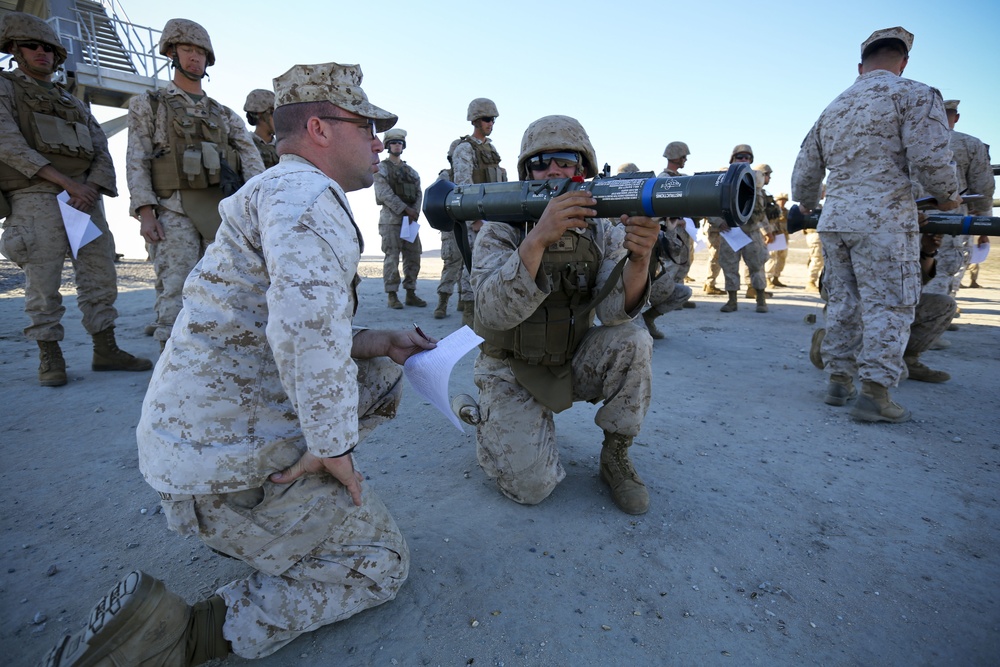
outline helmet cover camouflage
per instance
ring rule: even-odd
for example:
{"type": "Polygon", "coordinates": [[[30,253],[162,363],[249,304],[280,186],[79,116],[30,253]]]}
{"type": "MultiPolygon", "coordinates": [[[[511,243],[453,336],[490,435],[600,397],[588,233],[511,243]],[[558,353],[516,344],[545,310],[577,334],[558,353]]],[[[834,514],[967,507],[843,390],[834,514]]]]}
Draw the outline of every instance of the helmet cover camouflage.
{"type": "Polygon", "coordinates": [[[211,66],[215,64],[215,55],[208,32],[199,24],[191,20],[174,18],[167,22],[161,34],[159,44],[159,54],[166,56],[169,47],[179,44],[188,44],[205,49],[207,57],[206,66],[211,66]]]}
{"type": "Polygon", "coordinates": [[[520,180],[528,180],[527,163],[528,159],[542,152],[572,151],[580,153],[587,177],[595,177],[598,173],[596,154],[588,135],[580,123],[575,118],[559,115],[542,117],[530,124],[522,137],[520,153],[517,166],[520,180]]]}
{"type": "Polygon", "coordinates": [[[10,12],[4,16],[0,24],[0,51],[16,56],[20,56],[14,50],[14,42],[31,42],[36,41],[52,46],[55,51],[54,66],[57,67],[66,61],[67,51],[60,42],[53,28],[43,20],[33,15],[21,12],[10,12]]]}
{"type": "Polygon", "coordinates": [[[469,105],[467,113],[467,121],[473,121],[485,117],[498,117],[499,113],[494,102],[487,98],[475,98],[469,105]]]}

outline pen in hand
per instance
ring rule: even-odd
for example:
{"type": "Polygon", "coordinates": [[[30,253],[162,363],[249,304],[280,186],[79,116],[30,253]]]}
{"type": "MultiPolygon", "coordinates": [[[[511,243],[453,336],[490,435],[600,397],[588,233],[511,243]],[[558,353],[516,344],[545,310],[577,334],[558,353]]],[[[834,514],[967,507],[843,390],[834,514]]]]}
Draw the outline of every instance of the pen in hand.
{"type": "Polygon", "coordinates": [[[421,329],[415,322],[413,325],[416,332],[423,338],[428,341],[432,341],[431,340],[421,329]]]}

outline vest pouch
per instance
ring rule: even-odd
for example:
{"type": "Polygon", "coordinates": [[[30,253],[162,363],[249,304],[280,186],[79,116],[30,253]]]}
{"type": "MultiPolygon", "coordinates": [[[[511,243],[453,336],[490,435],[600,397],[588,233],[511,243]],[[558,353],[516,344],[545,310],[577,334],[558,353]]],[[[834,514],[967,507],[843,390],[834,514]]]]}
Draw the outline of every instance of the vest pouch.
{"type": "Polygon", "coordinates": [[[78,122],[73,124],[81,151],[88,156],[93,156],[95,153],[92,139],[89,128],[87,125],[78,122]]]}
{"type": "Polygon", "coordinates": [[[75,128],[64,120],[56,116],[42,114],[35,112],[34,119],[40,140],[54,151],[67,155],[75,155],[80,147],[75,128]]]}
{"type": "Polygon", "coordinates": [[[182,204],[186,215],[192,222],[199,233],[207,243],[214,242],[216,234],[221,223],[221,218],[218,207],[223,198],[220,188],[203,188],[201,189],[184,189],[180,191],[182,204]]]}
{"type": "Polygon", "coordinates": [[[539,364],[546,358],[548,349],[547,340],[546,308],[541,307],[514,329],[514,352],[516,357],[533,364],[539,364]]]}
{"type": "Polygon", "coordinates": [[[166,154],[154,157],[150,160],[152,186],[157,197],[165,198],[171,196],[173,192],[179,190],[182,186],[187,187],[181,181],[177,172],[176,157],[168,151],[166,154]]]}
{"type": "Polygon", "coordinates": [[[182,172],[187,181],[185,188],[203,188],[207,187],[207,182],[204,176],[202,165],[202,149],[192,147],[185,149],[182,158],[182,172]]]}
{"type": "Polygon", "coordinates": [[[201,147],[202,163],[207,173],[207,181],[209,185],[216,185],[220,183],[221,157],[217,145],[210,142],[202,142],[201,147]]]}

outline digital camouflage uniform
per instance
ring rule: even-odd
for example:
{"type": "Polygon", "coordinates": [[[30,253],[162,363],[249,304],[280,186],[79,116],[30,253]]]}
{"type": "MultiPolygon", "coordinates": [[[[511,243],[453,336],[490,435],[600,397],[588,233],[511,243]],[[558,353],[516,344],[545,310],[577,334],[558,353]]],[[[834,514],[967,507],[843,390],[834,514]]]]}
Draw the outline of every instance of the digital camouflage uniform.
{"type": "MultiPolygon", "coordinates": [[[[783,270],[786,262],[788,251],[787,246],[786,249],[769,252],[769,258],[765,266],[765,273],[770,282],[778,281],[783,270]]],[[[780,216],[770,221],[770,223],[776,237],[779,235],[785,236],[786,246],[789,236],[787,228],[787,216],[788,212],[786,208],[775,202],[775,205],[780,208],[780,216]]]]}
{"type": "Polygon", "coordinates": [[[276,148],[275,142],[265,142],[260,136],[255,133],[251,133],[251,136],[260,156],[265,169],[269,168],[275,165],[279,162],[279,157],[276,148]]]}
{"type": "Polygon", "coordinates": [[[650,310],[659,315],[681,308],[690,298],[692,294],[691,288],[683,284],[683,274],[686,267],[690,267],[689,250],[686,239],[690,238],[685,233],[683,237],[677,232],[683,228],[682,224],[674,229],[661,229],[660,236],[656,249],[656,261],[658,265],[650,287],[650,310]]]}
{"type": "MultiPolygon", "coordinates": [[[[206,96],[196,101],[171,82],[162,91],[134,96],[129,104],[126,176],[131,198],[130,209],[138,218],[138,210],[145,205],[152,205],[166,237],[158,243],[154,258],[154,268],[163,288],[156,298],[157,329],[153,336],[160,341],[167,340],[181,306],[181,293],[184,281],[213,239],[206,230],[213,226],[209,219],[193,220],[184,209],[181,188],[165,188],[153,183],[154,161],[166,166],[169,161],[179,158],[171,152],[171,146],[183,143],[172,128],[178,127],[179,114],[173,110],[172,105],[189,110],[190,118],[213,117],[211,131],[226,138],[216,142],[222,149],[238,156],[239,172],[245,180],[264,171],[264,166],[259,153],[241,119],[235,112],[206,96]],[[172,123],[167,120],[172,115],[175,119],[172,123]]],[[[186,189],[209,195],[219,187],[217,182],[207,187],[186,189]]],[[[197,151],[202,142],[196,139],[192,143],[197,151]]]]}
{"type": "Polygon", "coordinates": [[[819,233],[814,229],[803,229],[809,254],[807,264],[808,281],[807,286],[808,288],[818,287],[824,266],[821,239],[819,233]]]}
{"type": "MultiPolygon", "coordinates": [[[[513,375],[511,359],[488,355],[485,344],[475,363],[474,378],[479,390],[481,421],[477,428],[478,461],[486,474],[496,480],[502,492],[518,503],[533,504],[545,499],[565,476],[556,447],[553,411],[537,400],[513,375]]],[[[647,301],[643,299],[633,313],[624,312],[624,290],[620,282],[595,309],[602,325],[589,328],[572,357],[572,401],[605,402],[595,415],[595,423],[606,432],[637,436],[650,403],[652,340],[644,329],[629,324],[647,301]]],[[[474,252],[472,281],[476,296],[476,324],[499,330],[511,330],[532,315],[553,290],[553,279],[540,270],[536,280],[530,277],[517,251],[523,232],[518,226],[487,221],[481,230],[474,252]]],[[[595,242],[601,258],[596,281],[590,288],[594,294],[603,287],[614,266],[624,257],[624,227],[605,219],[595,219],[584,233],[595,242]]]]}
{"type": "MultiPolygon", "coordinates": [[[[949,144],[954,156],[960,191],[982,195],[984,199],[948,212],[954,214],[991,215],[995,181],[990,164],[989,147],[971,135],[951,130],[949,144]]],[[[966,235],[944,235],[937,256],[937,276],[924,287],[924,292],[956,296],[968,263],[971,250],[970,246],[976,239],[966,235]]],[[[918,186],[916,196],[925,196],[924,191],[918,186]]]]}
{"type": "Polygon", "coordinates": [[[399,261],[402,254],[403,275],[402,288],[411,291],[416,289],[420,266],[422,247],[419,236],[411,243],[400,238],[403,217],[406,208],[411,207],[420,210],[423,194],[418,173],[403,160],[397,165],[388,158],[381,160],[375,179],[374,186],[376,200],[381,206],[378,229],[382,242],[381,249],[384,254],[383,277],[385,293],[396,293],[400,285],[399,261]]]}
{"type": "Polygon", "coordinates": [[[909,178],[916,178],[933,196],[944,202],[959,190],[950,152],[948,127],[940,93],[925,85],[879,69],[863,74],[826,108],[805,138],[796,161],[792,181],[792,198],[811,210],[818,205],[824,174],[829,169],[823,213],[818,226],[825,263],[824,282],[829,298],[826,316],[828,326],[821,353],[829,374],[854,377],[886,387],[896,386],[904,367],[903,357],[920,292],[919,239],[916,207],[909,178]]]}
{"type": "MultiPolygon", "coordinates": [[[[488,137],[483,142],[470,135],[466,137],[456,146],[452,155],[452,170],[456,186],[476,183],[499,182],[506,180],[499,165],[501,159],[492,142],[488,137]],[[489,159],[485,160],[480,159],[480,155],[484,156],[489,155],[489,159]]],[[[462,302],[474,302],[474,297],[469,275],[463,263],[461,277],[460,290],[462,302]]],[[[468,226],[467,231],[469,249],[474,248],[477,233],[468,226]]]]}
{"type": "MultiPolygon", "coordinates": [[[[23,331],[27,338],[38,341],[61,341],[65,333],[60,320],[65,312],[60,291],[64,261],[70,255],[75,272],[79,307],[83,315],[83,327],[92,335],[114,326],[118,314],[114,306],[117,294],[112,238],[99,201],[90,212],[91,220],[103,234],[79,249],[77,257],[73,259],[56,195],[62,191],[61,187],[36,175],[41,168],[60,160],[71,159],[76,167],[63,166],[60,170],[78,182],[93,184],[104,196],[117,196],[115,173],[105,134],[96,120],[83,103],[58,86],[44,86],[17,69],[0,75],[0,189],[13,211],[3,222],[2,253],[25,272],[25,310],[32,323],[23,331]],[[44,133],[36,139],[33,121],[29,121],[37,112],[61,129],[70,128],[71,140],[60,131],[55,138],[44,133]]],[[[55,126],[39,132],[56,132],[55,126]]]]}
{"type": "Polygon", "coordinates": [[[288,485],[273,485],[267,476],[294,464],[307,449],[320,458],[346,454],[378,424],[394,416],[401,394],[401,368],[386,358],[352,361],[352,319],[357,307],[355,275],[363,243],[341,187],[301,157],[289,155],[222,203],[223,221],[216,238],[185,287],[179,324],[156,368],[145,399],[137,432],[140,468],[149,484],[161,494],[168,525],[182,535],[196,535],[212,548],[246,561],[255,571],[218,589],[227,607],[223,633],[236,654],[249,659],[269,655],[301,634],[392,599],[408,573],[408,549],[391,516],[370,487],[365,488],[362,507],[354,506],[345,487],[329,474],[308,474],[288,485]]]}
{"type": "MultiPolygon", "coordinates": [[[[766,284],[764,268],[768,253],[763,234],[770,230],[765,211],[765,202],[762,190],[758,187],[754,207],[750,220],[741,227],[745,231],[752,241],[738,251],[734,251],[726,241],[720,238],[718,253],[719,264],[723,272],[726,292],[738,291],[740,286],[739,262],[742,257],[749,271],[751,285],[760,292],[764,291],[766,284]]],[[[724,222],[722,218],[710,217],[707,222],[717,231],[724,222]]]]}

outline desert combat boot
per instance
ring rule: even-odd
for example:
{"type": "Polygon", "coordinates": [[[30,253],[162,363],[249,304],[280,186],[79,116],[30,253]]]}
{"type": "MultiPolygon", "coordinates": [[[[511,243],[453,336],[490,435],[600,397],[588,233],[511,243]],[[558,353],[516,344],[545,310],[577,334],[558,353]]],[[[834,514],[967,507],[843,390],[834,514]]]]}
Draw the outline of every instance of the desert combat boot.
{"type": "Polygon", "coordinates": [[[38,340],[40,365],[38,370],[39,384],[43,386],[53,387],[67,385],[66,365],[58,341],[44,341],[38,340]]]}
{"type": "Polygon", "coordinates": [[[832,374],[830,377],[824,402],[829,405],[842,406],[857,395],[857,391],[850,376],[837,373],[839,374],[832,374]]]}
{"type": "Polygon", "coordinates": [[[216,596],[192,606],[166,588],[162,582],[141,571],[133,571],[127,575],[98,602],[91,612],[84,627],[74,635],[63,636],[41,661],[40,667],[117,667],[125,665],[139,667],[186,667],[201,664],[211,659],[225,657],[231,650],[222,633],[226,609],[222,597],[216,596]]]}
{"type": "Polygon", "coordinates": [[[642,315],[643,320],[652,338],[657,340],[661,340],[665,338],[665,334],[656,327],[655,320],[661,314],[651,307],[645,311],[642,315]]]}
{"type": "Polygon", "coordinates": [[[438,304],[433,313],[434,319],[444,319],[447,315],[447,307],[449,302],[450,296],[449,294],[439,293],[439,299],[438,304]]]}
{"type": "Polygon", "coordinates": [[[399,300],[396,292],[387,292],[387,304],[388,308],[393,309],[402,309],[404,308],[403,304],[399,300]]]}
{"type": "Polygon", "coordinates": [[[114,371],[118,370],[133,371],[145,371],[152,369],[152,362],[148,359],[134,356],[120,349],[117,345],[114,333],[114,327],[108,327],[107,329],[92,335],[93,347],[92,370],[97,371],[114,371]]]}
{"type": "Polygon", "coordinates": [[[898,423],[908,421],[911,417],[911,412],[890,399],[887,387],[871,381],[863,381],[861,390],[851,414],[854,419],[861,421],[898,423]]]}
{"type": "Polygon", "coordinates": [[[649,498],[647,488],[635,470],[628,453],[633,441],[633,437],[606,432],[600,457],[600,478],[607,483],[611,489],[612,498],[617,506],[626,513],[636,515],[645,513],[649,506],[649,498]]]}
{"type": "Polygon", "coordinates": [[[422,307],[426,307],[427,303],[424,300],[417,296],[415,290],[408,289],[404,291],[406,291],[405,302],[404,302],[406,306],[422,307]]]}

